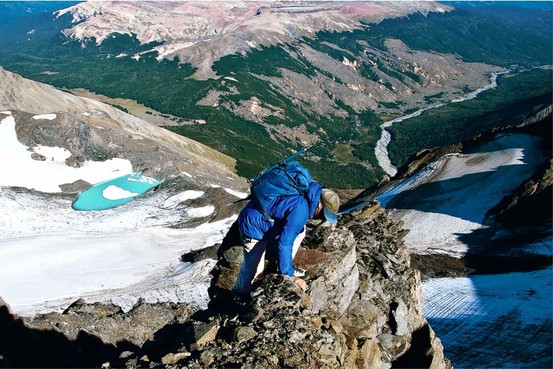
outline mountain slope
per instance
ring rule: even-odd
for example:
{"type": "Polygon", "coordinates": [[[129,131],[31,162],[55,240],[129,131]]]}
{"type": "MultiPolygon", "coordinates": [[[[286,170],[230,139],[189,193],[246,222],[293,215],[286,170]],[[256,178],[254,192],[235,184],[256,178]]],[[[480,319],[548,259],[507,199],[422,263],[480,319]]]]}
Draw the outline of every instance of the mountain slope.
{"type": "Polygon", "coordinates": [[[108,105],[90,99],[82,98],[57,90],[50,86],[25,79],[0,68],[0,76],[3,82],[0,86],[0,110],[14,111],[17,120],[16,128],[19,141],[31,147],[36,145],[55,146],[67,149],[72,155],[66,163],[77,167],[87,160],[105,160],[117,157],[130,159],[134,171],[142,171],[149,175],[163,179],[177,175],[184,171],[192,173],[194,177],[219,183],[229,177],[235,177],[231,172],[235,162],[229,157],[192,140],[157,127],[108,105]],[[32,114],[57,114],[55,120],[43,120],[31,119],[32,114]]]}
{"type": "MultiPolygon", "coordinates": [[[[66,88],[84,88],[111,97],[133,99],[167,116],[171,130],[200,141],[237,159],[237,172],[247,178],[304,145],[316,144],[303,160],[322,182],[333,187],[354,188],[377,182],[383,174],[374,153],[383,122],[437,103],[447,103],[489,84],[489,74],[518,66],[529,67],[551,63],[550,33],[527,26],[538,19],[544,22],[552,15],[542,10],[506,10],[490,18],[465,10],[457,10],[432,2],[264,2],[258,8],[256,3],[208,2],[118,2],[104,9],[100,2],[78,4],[58,17],[23,20],[2,32],[0,64],[25,76],[66,88]],[[523,14],[521,22],[510,21],[523,14]],[[339,177],[330,174],[338,172],[347,174],[339,177]]],[[[463,128],[454,127],[451,134],[462,132],[463,128]]]]}
{"type": "MultiPolygon", "coordinates": [[[[440,216],[456,217],[474,225],[501,195],[513,189],[513,181],[524,179],[541,160],[551,158],[551,106],[533,119],[549,129],[502,135],[489,146],[468,145],[461,155],[444,158],[450,163],[414,192],[407,191],[389,203],[408,211],[424,210],[407,223],[392,220],[389,213],[374,203],[341,219],[337,228],[312,222],[300,262],[307,267],[310,289],[305,295],[286,279],[267,277],[256,291],[253,305],[220,318],[211,310],[205,310],[188,319],[190,313],[203,309],[210,303],[208,292],[216,251],[242,205],[244,183],[221,164],[210,164],[214,173],[188,171],[169,179],[157,190],[126,205],[101,212],[74,212],[70,206],[76,190],[70,189],[61,194],[49,194],[20,187],[0,186],[0,206],[4,211],[0,218],[1,242],[0,292],[14,313],[30,316],[47,311],[35,319],[14,317],[1,300],[2,342],[0,366],[99,366],[109,360],[115,365],[217,367],[214,357],[231,365],[238,362],[263,363],[274,367],[307,365],[315,360],[319,367],[391,366],[406,367],[447,367],[440,342],[422,315],[421,281],[402,238],[411,242],[410,234],[432,237],[437,226],[426,232],[418,232],[424,221],[450,228],[449,233],[459,233],[458,222],[440,222],[440,216]],[[543,152],[537,147],[539,131],[546,139],[543,152]],[[466,195],[467,184],[475,190],[466,195]]],[[[443,341],[461,367],[486,367],[496,356],[518,368],[551,361],[551,269],[534,270],[544,264],[524,265],[532,272],[451,280],[432,280],[425,286],[433,298],[424,300],[432,327],[439,327],[448,341],[443,341]],[[507,297],[512,298],[499,309],[493,307],[507,297]],[[515,297],[503,292],[516,291],[515,297]]],[[[99,127],[95,149],[114,157],[142,158],[160,173],[171,173],[174,164],[149,157],[149,146],[123,143],[145,133],[154,135],[157,146],[170,138],[154,127],[103,104],[69,95],[4,72],[4,79],[13,81],[3,95],[9,104],[34,111],[28,113],[17,110],[0,113],[0,129],[13,126],[18,148],[22,146],[28,160],[48,164],[48,160],[40,161],[38,146],[64,143],[57,136],[71,140],[80,137],[79,130],[65,130],[64,121],[99,127]],[[42,102],[53,109],[70,106],[64,111],[36,111],[42,102]]],[[[526,243],[515,224],[512,235],[497,227],[493,239],[479,227],[457,241],[468,242],[482,266],[489,265],[486,253],[499,258],[502,268],[509,256],[519,268],[520,253],[537,254],[550,265],[551,239],[535,244],[526,243]]],[[[534,203],[526,195],[540,188],[546,200],[551,188],[550,169],[525,184],[523,189],[500,206],[507,211],[497,219],[512,220],[520,209],[532,210],[532,206],[510,207],[516,202],[534,203]]],[[[439,256],[429,255],[433,268],[447,266],[439,256]]],[[[14,155],[0,155],[0,163],[17,162],[14,155]]],[[[25,173],[17,170],[6,172],[10,178],[22,177],[25,173]]],[[[170,154],[171,142],[154,156],[170,154]]],[[[60,171],[50,171],[46,179],[59,179],[60,171]]],[[[101,159],[98,154],[82,150],[89,158],[101,159]]],[[[201,160],[195,154],[189,160],[201,160]]],[[[413,172],[401,171],[406,177],[413,172]]]]}
{"type": "Polygon", "coordinates": [[[342,31],[349,31],[360,27],[363,22],[376,23],[383,19],[403,16],[416,12],[427,13],[433,11],[444,12],[452,8],[431,2],[395,2],[375,4],[359,2],[354,3],[340,2],[266,2],[199,2],[195,1],[181,2],[176,1],[151,4],[147,2],[130,2],[121,4],[116,2],[89,2],[76,5],[59,12],[60,17],[67,13],[72,13],[74,26],[64,32],[65,35],[83,42],[94,41],[99,45],[108,37],[114,34],[124,34],[135,35],[141,44],[160,41],[164,43],[145,52],[157,51],[159,58],[172,59],[177,56],[181,61],[190,63],[198,69],[195,78],[216,77],[210,66],[225,55],[243,54],[262,45],[266,46],[290,42],[299,35],[312,36],[319,30],[342,31]]]}
{"type": "MultiPolygon", "coordinates": [[[[276,369],[284,364],[300,368],[309,366],[358,368],[370,364],[390,366],[392,362],[409,363],[427,362],[438,368],[450,367],[439,341],[421,313],[420,275],[409,267],[409,255],[401,240],[398,224],[389,221],[379,208],[376,213],[352,219],[354,229],[336,229],[318,221],[312,258],[305,258],[312,270],[312,294],[297,291],[289,279],[277,278],[260,293],[257,305],[234,311],[228,302],[210,311],[208,289],[215,260],[190,257],[219,246],[241,207],[243,182],[223,165],[192,152],[180,152],[184,173],[169,178],[155,191],[122,206],[104,211],[80,212],[70,208],[76,192],[64,185],[62,173],[71,162],[80,170],[92,161],[100,165],[108,163],[100,156],[126,158],[136,167],[137,159],[152,167],[151,174],[170,174],[174,164],[170,160],[174,143],[192,146],[196,144],[96,101],[80,98],[0,70],[6,84],[0,106],[11,110],[0,109],[0,168],[11,168],[0,176],[0,252],[2,263],[0,270],[0,342],[0,366],[49,367],[97,367],[101,366],[164,367],[190,356],[189,362],[179,362],[180,366],[218,367],[225,360],[230,366],[253,354],[257,357],[248,359],[276,369]],[[30,161],[50,168],[34,181],[61,180],[60,193],[4,183],[6,179],[24,179],[23,163],[30,161]],[[253,322],[243,314],[265,308],[264,318],[255,320],[255,329],[266,338],[260,341],[247,339],[253,322]],[[56,159],[52,152],[61,150],[84,156],[67,163],[56,159]],[[231,307],[223,316],[205,321],[202,316],[231,307]],[[154,157],[145,152],[153,142],[160,146],[154,157]],[[209,165],[210,173],[195,169],[195,164],[209,165]],[[235,343],[223,338],[236,330],[235,343]],[[90,153],[86,144],[79,152],[81,140],[94,146],[90,153]],[[243,344],[259,342],[256,351],[243,344]],[[334,300],[323,297],[341,294],[345,297],[334,300]],[[396,255],[390,264],[385,257],[387,253],[396,255]],[[371,315],[365,314],[368,305],[372,306],[371,315]],[[300,299],[302,315],[297,314],[300,299]],[[225,359],[219,346],[226,349],[225,359]]],[[[232,242],[235,251],[243,247],[232,242]]]]}
{"type": "Polygon", "coordinates": [[[209,246],[221,239],[243,203],[238,200],[245,197],[246,182],[226,166],[234,162],[227,156],[196,142],[153,125],[100,102],[75,96],[43,84],[28,80],[0,68],[0,138],[2,142],[0,160],[0,205],[4,211],[0,219],[0,252],[6,264],[2,270],[0,289],[2,295],[18,313],[31,315],[39,311],[65,309],[78,295],[94,301],[115,301],[129,310],[141,297],[156,301],[186,301],[199,308],[206,304],[207,274],[211,264],[206,262],[184,269],[179,259],[183,252],[209,246]],[[132,172],[139,171],[164,181],[159,188],[122,206],[104,211],[79,212],[72,209],[71,205],[78,192],[92,184],[132,172]]]}

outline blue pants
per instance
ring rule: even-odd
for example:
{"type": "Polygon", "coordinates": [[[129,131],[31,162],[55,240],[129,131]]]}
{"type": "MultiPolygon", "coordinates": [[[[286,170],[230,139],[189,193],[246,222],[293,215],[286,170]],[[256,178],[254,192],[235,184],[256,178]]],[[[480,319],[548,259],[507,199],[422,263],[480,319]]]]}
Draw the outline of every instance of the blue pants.
{"type": "MultiPolygon", "coordinates": [[[[249,295],[251,288],[251,283],[257,276],[263,272],[265,265],[265,255],[267,247],[270,241],[265,240],[248,239],[244,241],[244,259],[241,265],[240,270],[233,288],[233,292],[237,295],[249,295]]],[[[303,230],[294,241],[292,253],[292,258],[294,257],[305,236],[305,226],[303,230]]]]}
{"type": "Polygon", "coordinates": [[[253,239],[244,243],[244,259],[241,265],[237,279],[233,288],[233,292],[237,295],[249,295],[251,288],[251,284],[256,275],[258,275],[258,269],[263,270],[265,253],[268,241],[266,240],[257,240],[253,239]]]}

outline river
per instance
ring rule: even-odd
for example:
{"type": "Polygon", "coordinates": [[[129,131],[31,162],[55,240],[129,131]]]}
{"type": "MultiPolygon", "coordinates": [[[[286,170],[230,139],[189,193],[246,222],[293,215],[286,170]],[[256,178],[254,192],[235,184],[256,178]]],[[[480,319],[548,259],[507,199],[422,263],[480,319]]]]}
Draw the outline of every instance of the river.
{"type": "MultiPolygon", "coordinates": [[[[384,171],[391,177],[395,176],[397,169],[391,162],[388,151],[388,146],[391,141],[391,133],[386,129],[392,126],[392,125],[420,115],[424,112],[433,109],[446,105],[447,103],[439,103],[416,111],[407,115],[399,117],[395,119],[386,122],[381,125],[382,130],[381,137],[377,143],[375,150],[375,154],[379,164],[384,171]]],[[[453,99],[448,103],[456,103],[473,99],[478,96],[482,92],[497,87],[497,77],[502,74],[509,73],[509,71],[502,71],[504,72],[493,73],[490,78],[490,83],[481,88],[467,94],[459,98],[453,99]]]]}

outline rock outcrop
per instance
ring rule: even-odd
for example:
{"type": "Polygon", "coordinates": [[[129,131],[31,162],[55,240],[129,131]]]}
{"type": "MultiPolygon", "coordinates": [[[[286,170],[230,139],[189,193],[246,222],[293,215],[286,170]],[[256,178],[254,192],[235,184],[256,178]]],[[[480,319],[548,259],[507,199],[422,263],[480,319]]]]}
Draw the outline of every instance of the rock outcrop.
{"type": "Polygon", "coordinates": [[[375,203],[351,215],[344,216],[337,228],[311,224],[304,248],[299,251],[295,259],[296,265],[307,270],[308,291],[304,292],[287,277],[271,274],[265,276],[255,283],[251,302],[234,302],[229,292],[241,263],[242,251],[241,246],[237,246],[231,232],[221,247],[210,293],[213,300],[209,309],[194,317],[189,323],[191,341],[178,347],[171,354],[180,356],[174,363],[177,367],[198,368],[240,367],[245,368],[367,368],[414,367],[449,368],[451,363],[443,356],[443,348],[422,314],[422,292],[419,272],[411,268],[409,255],[401,240],[405,233],[400,224],[390,220],[379,204],[375,203]]]}
{"type": "Polygon", "coordinates": [[[400,223],[392,221],[377,203],[372,203],[354,213],[342,216],[337,227],[315,221],[308,224],[308,236],[295,259],[296,266],[306,269],[309,288],[305,293],[287,277],[277,274],[267,274],[255,282],[250,302],[233,299],[228,293],[241,262],[242,250],[232,238],[234,227],[219,248],[219,261],[214,269],[210,293],[212,300],[208,309],[192,313],[186,306],[177,304],[146,304],[141,302],[127,314],[115,307],[97,304],[88,305],[79,300],[62,314],[52,313],[22,320],[11,316],[5,307],[1,318],[9,323],[7,332],[16,337],[30,337],[44,356],[29,361],[24,358],[32,350],[23,338],[7,352],[1,352],[3,365],[67,365],[147,367],[202,368],[389,368],[409,367],[450,368],[450,362],[444,357],[441,343],[422,314],[423,303],[420,273],[410,266],[410,256],[401,238],[406,234],[400,223]],[[46,334],[57,337],[56,341],[45,340],[46,334]],[[51,352],[61,352],[63,360],[56,356],[51,352]],[[63,342],[62,351],[55,342],[63,342]],[[82,350],[91,351],[83,357],[82,350]]]}

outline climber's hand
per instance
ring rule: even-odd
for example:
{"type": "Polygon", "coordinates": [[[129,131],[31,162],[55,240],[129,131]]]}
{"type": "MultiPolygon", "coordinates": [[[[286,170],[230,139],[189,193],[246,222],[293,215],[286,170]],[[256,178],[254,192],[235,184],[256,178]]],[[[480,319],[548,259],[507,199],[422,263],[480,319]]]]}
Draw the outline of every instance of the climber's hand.
{"type": "Polygon", "coordinates": [[[305,292],[307,289],[307,284],[302,278],[295,276],[291,279],[305,292]]]}

